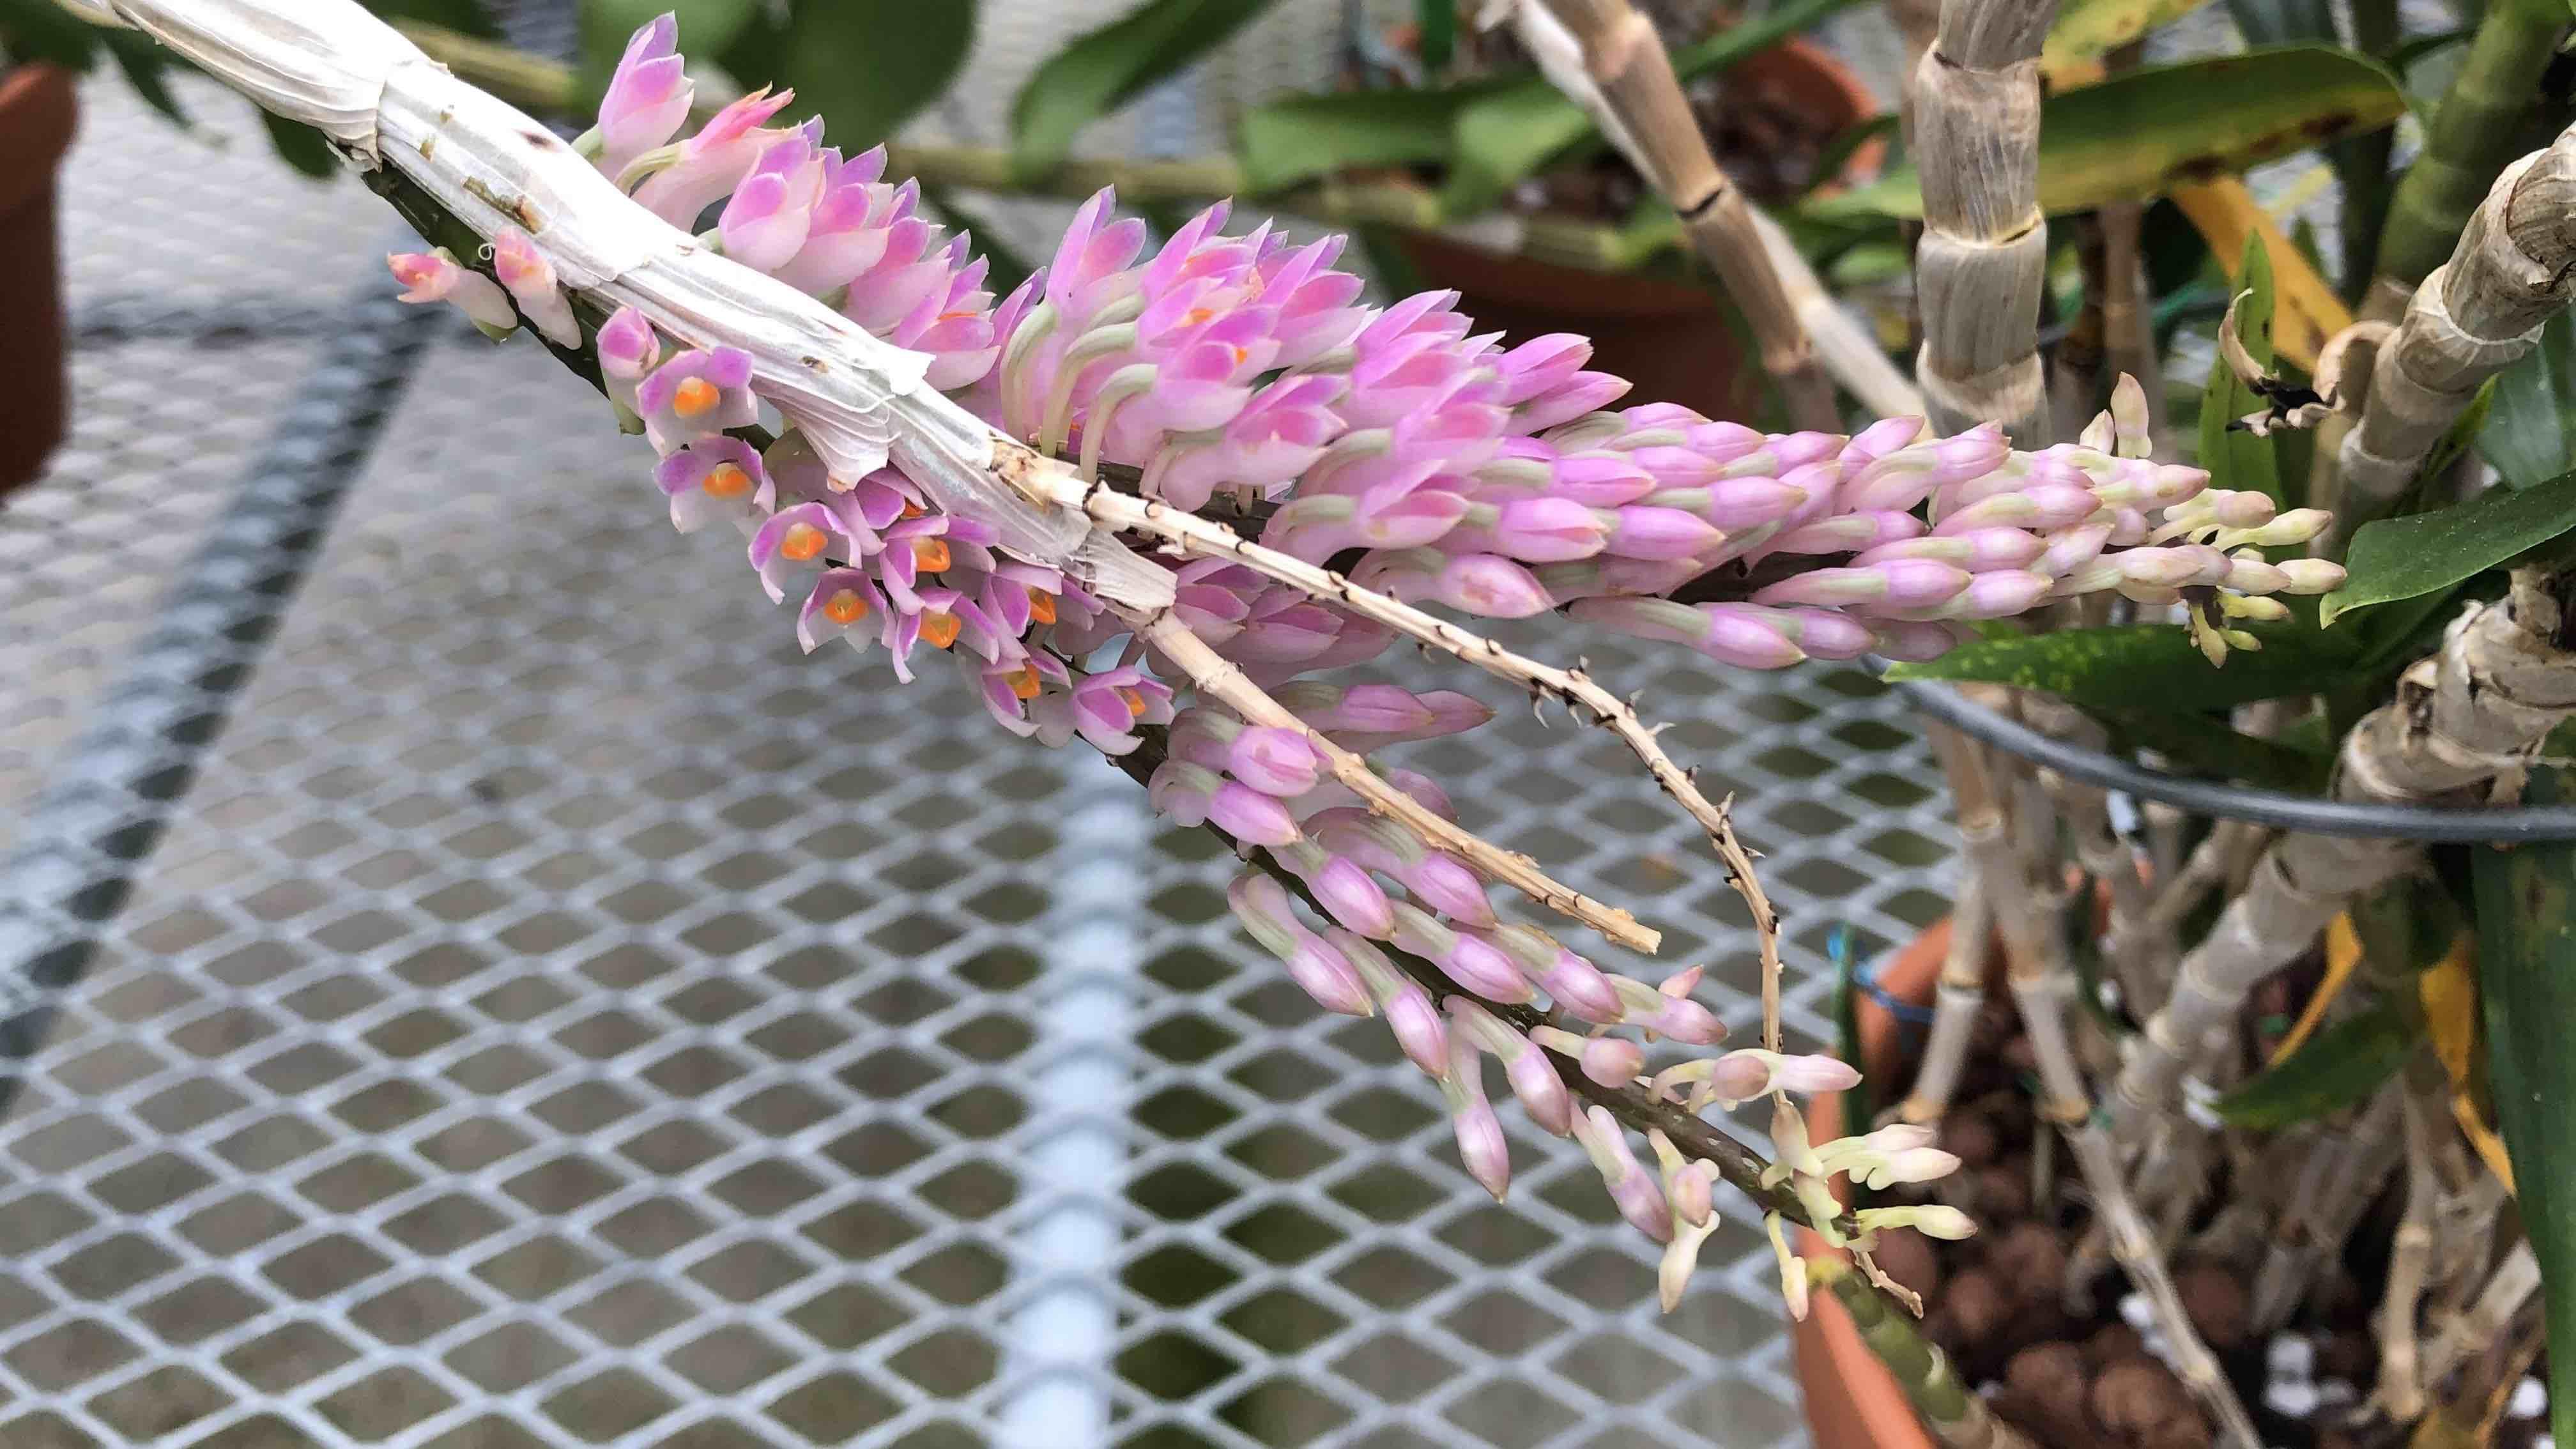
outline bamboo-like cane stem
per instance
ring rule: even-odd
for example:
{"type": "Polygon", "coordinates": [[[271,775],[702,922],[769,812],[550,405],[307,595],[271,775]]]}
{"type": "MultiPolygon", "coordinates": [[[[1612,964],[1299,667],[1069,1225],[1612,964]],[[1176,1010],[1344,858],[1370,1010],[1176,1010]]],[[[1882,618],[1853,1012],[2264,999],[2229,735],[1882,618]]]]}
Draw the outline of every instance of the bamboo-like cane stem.
{"type": "MultiPolygon", "coordinates": [[[[2568,577],[2520,569],[2506,598],[2474,609],[2452,625],[2442,650],[2410,667],[2399,681],[2396,699],[2366,717],[2343,742],[2335,794],[2344,800],[2431,802],[2488,782],[2527,759],[2558,723],[2576,714],[2576,652],[2570,652],[2568,577]]],[[[2221,1056],[2247,991],[2298,955],[2350,897],[2393,879],[2414,856],[2407,842],[2298,834],[2279,839],[2258,862],[2247,885],[2183,962],[2172,994],[2133,1041],[2112,1102],[2119,1140],[2134,1146],[2175,1101],[2184,1077],[2221,1056]]]]}
{"type": "Polygon", "coordinates": [[[2375,279],[2411,290],[2448,257],[2471,212],[2510,157],[2521,119],[2531,111],[2539,81],[2569,23],[2566,7],[2552,0],[2493,0],[2485,8],[2462,64],[2427,125],[2423,148],[2398,181],[2380,239],[2375,279]]]}
{"type": "Polygon", "coordinates": [[[1913,1324],[1870,1291],[1857,1272],[1835,1258],[1810,1259],[1807,1270],[1811,1279],[1825,1284],[1847,1310],[1866,1345],[1904,1389],[1929,1430],[1948,1449],[2032,1449],[2029,1439],[1994,1415],[1979,1396],[1961,1381],[1940,1349],[1921,1334],[1913,1324]]]}
{"type": "Polygon", "coordinates": [[[2020,447],[2037,447],[2048,441],[2045,386],[2036,347],[2037,316],[2046,252],[2046,223],[2037,203],[2038,52],[2056,11],[2054,0],[1944,0],[1936,41],[1915,69],[1913,132],[1923,187],[1925,228],[1915,260],[1925,337],[1915,369],[1936,429],[1946,434],[1985,420],[2003,423],[2020,447]]]}
{"type": "Polygon", "coordinates": [[[2354,1219],[2378,1196],[2378,1187],[2400,1158],[2399,1087],[2384,1087],[2341,1133],[2321,1137],[2299,1180],[2298,1190],[2274,1228],[2251,1292],[2251,1320],[2259,1331],[2269,1331],[2289,1319],[2309,1291],[2314,1263],[2348,1236],[2354,1219]]]}
{"type": "Polygon", "coordinates": [[[2529,351],[2546,319],[2567,305],[2576,264],[2576,126],[2505,169],[2471,216],[2448,261],[2433,271],[2411,300],[2396,333],[2378,350],[2361,419],[2337,452],[2342,481],[2332,537],[2338,547],[2356,528],[2385,511],[2412,479],[2420,464],[2484,383],[2529,351]]]}
{"type": "Polygon", "coordinates": [[[1945,1114],[1965,1068],[1976,1019],[1987,998],[1984,975],[1993,923],[1982,875],[1972,868],[1965,870],[1953,901],[1950,937],[1936,992],[1933,1019],[1912,1089],[1898,1110],[1901,1121],[1917,1124],[1935,1123],[1945,1114]]]}
{"type": "MultiPolygon", "coordinates": [[[[2017,880],[2023,888],[1997,895],[1996,921],[2004,948],[2007,979],[2033,1052],[2040,1088],[2037,1114],[2057,1127],[2072,1153],[2111,1251],[2147,1303],[2173,1354],[2177,1373],[2208,1409],[2229,1449],[2261,1449],[2261,1442],[2220,1366],[2185,1313],[2156,1240],[2128,1193],[2110,1135],[2095,1114],[2067,1027],[2067,1007],[2077,987],[2052,912],[2030,883],[2019,854],[1984,843],[1989,889],[2002,877],[2017,880]]],[[[1984,828],[1998,824],[1994,777],[1964,739],[1948,747],[1936,739],[1959,806],[1963,836],[1974,818],[1983,837],[2003,832],[1984,828]]]]}
{"type": "Polygon", "coordinates": [[[2516,1315],[2540,1290],[2540,1276],[2536,1256],[2528,1238],[2518,1240],[2494,1269],[2468,1309],[2445,1324],[2424,1356],[2423,1373],[2427,1382],[2445,1381],[2473,1352],[2496,1341],[2516,1315]]]}
{"type": "Polygon", "coordinates": [[[2381,1348],[2380,1372],[2373,1400],[2397,1423],[2412,1423],[2425,1409],[2426,1381],[2422,1377],[2418,1314],[2432,1271],[2435,1246],[2435,1215],[2443,1189],[2433,1158],[2435,1129],[2447,1130],[2447,1114],[2427,1100],[2426,1086],[2447,1092],[2447,1077],[2420,1048],[2415,1059],[2430,1071],[2409,1070],[2402,1107],[2406,1190],[2402,1217],[2396,1229],[2374,1329],[2381,1348]]]}
{"type": "Polygon", "coordinates": [[[1753,330],[1765,369],[1778,381],[1797,427],[1833,432],[1840,424],[1833,393],[1748,202],[1716,162],[1684,95],[1656,27],[1627,0],[1545,0],[1546,7],[1577,37],[1588,71],[1609,110],[1621,120],[1647,161],[1649,178],[1673,206],[1694,248],[1716,272],[1753,330]]]}

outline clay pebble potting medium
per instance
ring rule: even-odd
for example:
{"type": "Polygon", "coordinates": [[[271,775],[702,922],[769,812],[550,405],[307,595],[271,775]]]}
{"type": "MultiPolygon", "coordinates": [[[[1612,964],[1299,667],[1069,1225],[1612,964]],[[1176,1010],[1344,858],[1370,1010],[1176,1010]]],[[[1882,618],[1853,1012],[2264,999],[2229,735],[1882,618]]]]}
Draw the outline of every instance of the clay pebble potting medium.
{"type": "Polygon", "coordinates": [[[0,72],[0,341],[8,355],[7,385],[0,388],[0,496],[34,478],[62,440],[66,424],[66,325],[62,302],[56,214],[56,176],[75,129],[76,106],[72,74],[52,66],[29,63],[0,72]]]}
{"type": "MultiPolygon", "coordinates": [[[[1759,403],[1760,391],[1748,343],[1707,285],[1671,277],[1600,271],[1489,250],[1450,236],[1407,231],[1399,244],[1426,286],[1460,291],[1462,310],[1514,340],[1555,332],[1578,332],[1593,340],[1592,367],[1631,379],[1630,401],[1670,401],[1712,417],[1745,419],[1759,403]]],[[[1828,140],[1880,112],[1878,102],[1854,72],[1818,43],[1794,37],[1745,59],[1723,78],[1731,93],[1754,97],[1767,109],[1797,112],[1828,140]]],[[[1858,149],[1836,179],[1843,185],[1873,178],[1886,150],[1873,140],[1858,149]]],[[[1734,164],[1721,148],[1721,163],[1734,164]]]]}

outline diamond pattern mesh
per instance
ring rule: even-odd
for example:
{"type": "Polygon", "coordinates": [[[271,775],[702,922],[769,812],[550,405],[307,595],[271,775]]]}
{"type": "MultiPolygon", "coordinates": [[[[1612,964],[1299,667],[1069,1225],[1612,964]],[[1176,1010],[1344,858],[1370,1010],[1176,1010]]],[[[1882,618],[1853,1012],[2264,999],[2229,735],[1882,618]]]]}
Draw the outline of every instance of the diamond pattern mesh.
{"type": "MultiPolygon", "coordinates": [[[[491,347],[449,328],[418,369],[319,556],[0,1124],[0,1444],[54,1446],[790,1446],[1753,1446],[1803,1442],[1759,1226],[1731,1220],[1679,1312],[1656,1315],[1648,1247],[1615,1222],[1581,1153],[1515,1122],[1513,1195],[1496,1205],[1460,1171],[1437,1100],[1372,1024],[1321,1016],[1231,927],[1210,842],[1153,828],[1134,789],[1097,759],[1013,742],[944,678],[901,690],[839,650],[804,659],[727,542],[664,528],[640,448],[534,346],[491,347]]],[[[273,295],[327,320],[382,248],[383,216],[354,186],[313,192],[265,167],[246,125],[202,189],[188,172],[133,190],[137,157],[169,142],[115,89],[95,86],[68,219],[83,337],[79,435],[53,476],[0,514],[0,787],[23,804],[176,591],[224,585],[172,576],[291,400],[317,349],[295,326],[177,338],[191,307],[236,323],[243,299],[273,295]],[[165,286],[164,239],[219,209],[312,241],[222,243],[201,294],[165,286]]],[[[1737,797],[1793,936],[1792,1033],[1823,1040],[1821,953],[1839,923],[1868,954],[1932,916],[1949,832],[1896,706],[1850,670],[1722,678],[1600,641],[1592,663],[1678,725],[1666,743],[1737,797]]],[[[1752,941],[1699,845],[1610,743],[1521,715],[1412,756],[1448,784],[1470,819],[1666,928],[1670,960],[1711,963],[1705,997],[1741,1029],[1755,1020],[1752,941]]]]}

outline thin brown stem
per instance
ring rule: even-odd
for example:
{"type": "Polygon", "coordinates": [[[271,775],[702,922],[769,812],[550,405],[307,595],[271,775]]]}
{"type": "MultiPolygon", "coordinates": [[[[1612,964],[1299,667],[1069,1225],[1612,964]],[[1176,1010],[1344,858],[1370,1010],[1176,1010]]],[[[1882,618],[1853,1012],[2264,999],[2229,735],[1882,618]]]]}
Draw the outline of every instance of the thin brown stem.
{"type": "Polygon", "coordinates": [[[1715,270],[1754,332],[1765,369],[1779,384],[1797,427],[1834,432],[1840,423],[1832,389],[1747,200],[1716,161],[1689,105],[1653,22],[1626,0],[1544,0],[1550,11],[1573,33],[1583,50],[1587,70],[1610,111],[1620,118],[1650,166],[1649,178],[1672,204],[1696,252],[1715,270]]]}

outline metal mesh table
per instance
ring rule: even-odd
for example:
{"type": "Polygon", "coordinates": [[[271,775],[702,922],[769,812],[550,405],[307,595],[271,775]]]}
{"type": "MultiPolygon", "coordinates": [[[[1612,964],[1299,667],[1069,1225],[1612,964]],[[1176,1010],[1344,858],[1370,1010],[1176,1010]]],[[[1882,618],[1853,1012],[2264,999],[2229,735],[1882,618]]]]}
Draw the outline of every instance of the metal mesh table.
{"type": "MultiPolygon", "coordinates": [[[[1438,1100],[1371,1023],[1320,1016],[1234,928],[1221,899],[1228,864],[1200,834],[1151,830],[1138,792],[1095,757],[1013,742],[943,678],[902,689],[840,650],[804,659],[725,541],[669,533],[636,443],[540,352],[387,306],[366,273],[389,222],[356,186],[316,189],[276,172],[236,107],[190,89],[230,147],[171,167],[168,136],[116,88],[96,85],[67,200],[77,321],[78,435],[50,478],[0,512],[0,787],[20,857],[8,969],[78,977],[0,1121],[0,1442],[14,1449],[99,1445],[661,1446],[1641,1446],[1801,1442],[1767,1246],[1738,1214],[1680,1312],[1656,1314],[1649,1247],[1615,1221],[1581,1152],[1511,1119],[1518,1181],[1498,1206],[1460,1171],[1438,1100]],[[363,282],[368,332],[341,335],[363,282]],[[319,547],[300,593],[286,558],[319,547]],[[355,472],[335,525],[328,481],[355,472]]],[[[1792,1032],[1821,1041],[1824,942],[1841,925],[1866,956],[1933,916],[1950,836],[1925,762],[1895,704],[1852,670],[1723,677],[1601,641],[1590,652],[1604,679],[1646,687],[1675,753],[1733,791],[1793,936],[1792,1032]]],[[[1740,1029],[1755,1019],[1750,935],[1689,830],[1605,740],[1544,730],[1525,713],[1414,754],[1486,829],[1666,927],[1669,959],[1711,963],[1706,998],[1740,1029]]]]}

